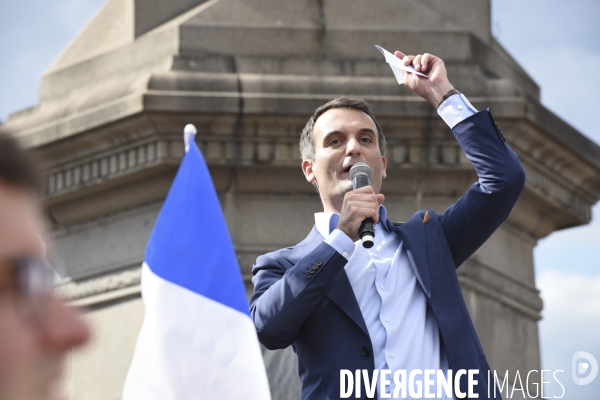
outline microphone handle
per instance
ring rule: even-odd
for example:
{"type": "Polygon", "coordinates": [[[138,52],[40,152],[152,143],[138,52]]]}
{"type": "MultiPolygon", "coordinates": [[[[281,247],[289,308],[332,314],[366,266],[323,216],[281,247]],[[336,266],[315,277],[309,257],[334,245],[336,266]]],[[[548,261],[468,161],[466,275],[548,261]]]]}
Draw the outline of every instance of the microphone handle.
{"type": "Polygon", "coordinates": [[[372,218],[366,218],[361,224],[359,230],[359,235],[365,248],[369,248],[373,247],[374,243],[374,237],[375,235],[374,230],[374,226],[372,218]]]}
{"type": "MultiPolygon", "coordinates": [[[[375,237],[373,221],[371,218],[366,218],[361,224],[359,230],[359,236],[365,248],[369,248],[373,247],[374,243],[374,235],[375,237]]],[[[362,187],[367,186],[370,184],[368,176],[364,175],[358,175],[353,178],[353,187],[355,190],[362,187]]]]}

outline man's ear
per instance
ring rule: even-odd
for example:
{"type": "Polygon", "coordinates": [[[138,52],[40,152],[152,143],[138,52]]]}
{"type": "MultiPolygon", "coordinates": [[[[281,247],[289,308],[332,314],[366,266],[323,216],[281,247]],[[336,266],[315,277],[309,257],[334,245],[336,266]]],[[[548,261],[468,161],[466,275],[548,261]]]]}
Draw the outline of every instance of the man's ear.
{"type": "Polygon", "coordinates": [[[302,165],[302,169],[304,174],[307,181],[312,183],[316,178],[313,169],[313,161],[311,160],[303,160],[302,165]]]}
{"type": "Polygon", "coordinates": [[[382,179],[385,179],[387,175],[386,171],[387,165],[387,160],[385,156],[382,156],[382,179]]]}

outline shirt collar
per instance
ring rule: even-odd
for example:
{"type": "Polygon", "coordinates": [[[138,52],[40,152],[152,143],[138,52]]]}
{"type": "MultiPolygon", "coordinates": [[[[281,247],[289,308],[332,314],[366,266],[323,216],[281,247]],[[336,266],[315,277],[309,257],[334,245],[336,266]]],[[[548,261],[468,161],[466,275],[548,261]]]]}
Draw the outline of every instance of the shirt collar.
{"type": "MultiPolygon", "coordinates": [[[[315,214],[315,225],[318,231],[323,237],[327,238],[332,231],[336,228],[339,218],[339,214],[331,212],[319,212],[315,214]]],[[[387,213],[385,208],[382,204],[379,207],[380,221],[375,228],[376,230],[378,225],[382,225],[385,230],[389,233],[389,229],[386,222],[387,217],[387,213]]]]}

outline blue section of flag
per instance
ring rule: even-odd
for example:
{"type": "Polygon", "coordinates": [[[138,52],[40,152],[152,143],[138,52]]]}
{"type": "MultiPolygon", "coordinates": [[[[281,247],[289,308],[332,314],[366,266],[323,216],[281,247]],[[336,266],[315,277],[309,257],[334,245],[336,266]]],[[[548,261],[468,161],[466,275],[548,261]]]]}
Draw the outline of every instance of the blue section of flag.
{"type": "Polygon", "coordinates": [[[207,166],[193,139],[192,139],[187,153],[184,157],[152,231],[146,250],[145,260],[151,270],[162,278],[249,315],[249,309],[240,270],[216,192],[207,166]]]}

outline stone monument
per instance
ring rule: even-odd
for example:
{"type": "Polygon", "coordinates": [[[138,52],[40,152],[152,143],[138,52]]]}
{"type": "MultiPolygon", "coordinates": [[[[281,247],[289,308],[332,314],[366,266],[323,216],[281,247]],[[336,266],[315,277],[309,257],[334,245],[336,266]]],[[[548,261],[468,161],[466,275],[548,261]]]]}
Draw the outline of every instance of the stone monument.
{"type": "MultiPolygon", "coordinates": [[[[339,95],[360,96],[371,103],[386,135],[389,171],[383,187],[388,213],[393,220],[406,220],[417,210],[429,207],[442,212],[476,180],[475,172],[435,109],[398,84],[374,44],[411,53],[431,52],[445,59],[451,81],[479,109],[490,107],[508,142],[519,155],[528,176],[525,190],[513,212],[491,239],[458,270],[464,296],[493,370],[540,370],[538,331],[542,302],[535,286],[532,250],[538,240],[559,229],[589,223],[591,206],[600,198],[600,148],[540,104],[540,88],[490,34],[490,0],[298,0],[291,2],[271,0],[110,0],[46,71],[41,82],[39,105],[12,115],[5,126],[43,161],[46,185],[43,202],[52,231],[54,263],[66,278],[59,291],[74,304],[84,306],[95,331],[91,346],[71,354],[67,386],[71,399],[119,399],[143,315],[140,293],[140,268],[149,233],[184,151],[182,132],[188,122],[198,126],[197,140],[211,170],[250,294],[251,267],[257,255],[299,242],[312,227],[311,214],[320,210],[320,199],[301,172],[298,145],[300,131],[314,108],[339,95]]],[[[274,399],[299,399],[295,355],[289,350],[264,353],[274,399]]]]}

